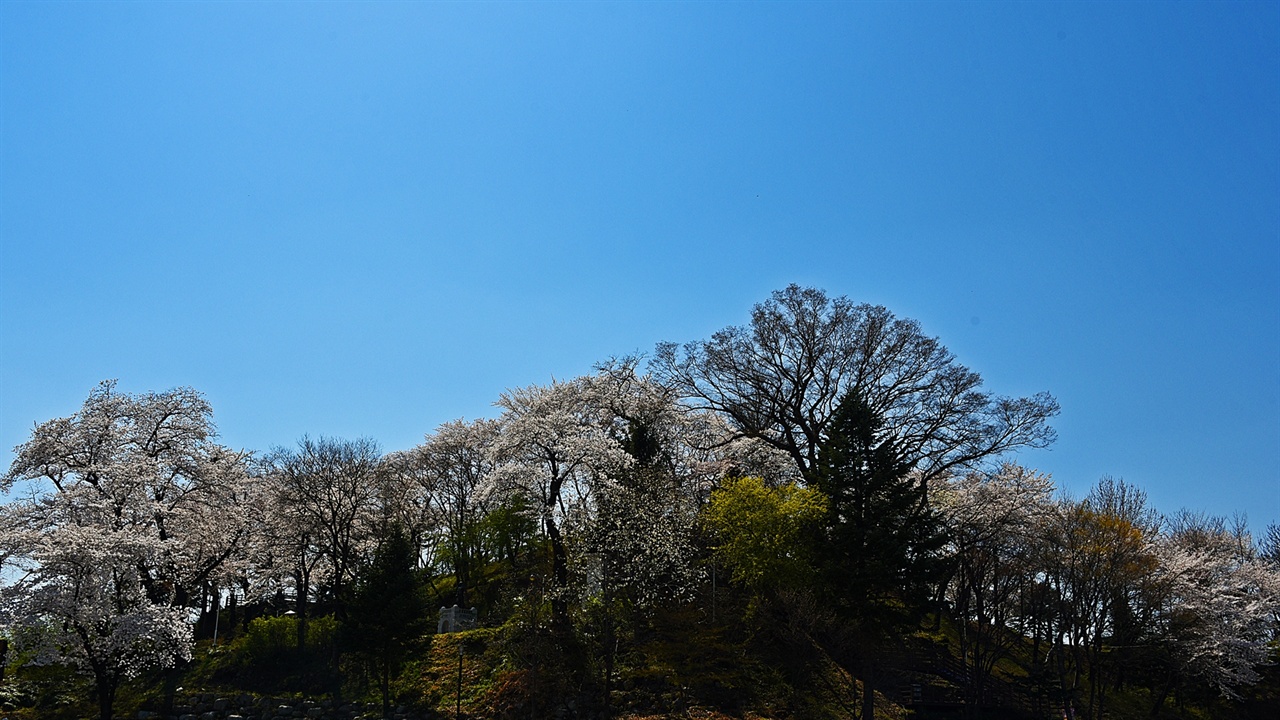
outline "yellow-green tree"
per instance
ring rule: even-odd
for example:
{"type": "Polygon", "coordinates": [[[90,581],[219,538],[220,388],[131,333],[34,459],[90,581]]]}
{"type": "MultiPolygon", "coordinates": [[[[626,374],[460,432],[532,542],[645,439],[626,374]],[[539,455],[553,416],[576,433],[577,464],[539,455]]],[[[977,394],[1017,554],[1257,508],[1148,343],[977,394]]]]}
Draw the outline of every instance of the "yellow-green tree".
{"type": "Polygon", "coordinates": [[[717,559],[730,569],[733,579],[758,593],[811,581],[814,571],[811,535],[827,509],[821,492],[791,484],[771,487],[758,477],[727,479],[711,496],[705,515],[706,524],[713,534],[717,559]]]}

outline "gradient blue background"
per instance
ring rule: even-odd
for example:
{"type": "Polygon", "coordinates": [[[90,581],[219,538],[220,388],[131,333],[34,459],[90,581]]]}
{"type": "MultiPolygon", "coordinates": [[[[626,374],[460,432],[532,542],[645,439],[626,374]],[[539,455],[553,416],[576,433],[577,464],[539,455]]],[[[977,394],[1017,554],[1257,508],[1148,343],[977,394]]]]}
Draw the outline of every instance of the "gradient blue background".
{"type": "Polygon", "coordinates": [[[490,415],[502,389],[588,372],[594,362],[746,322],[752,304],[793,281],[915,317],[1002,395],[1051,391],[1063,405],[1055,448],[1021,457],[1079,495],[1105,473],[1140,484],[1160,510],[1247,511],[1256,530],[1280,515],[1280,3],[359,4],[243,3],[0,3],[0,465],[37,422],[74,413],[97,381],[114,377],[130,393],[190,385],[208,394],[225,443],[260,451],[310,435],[371,436],[387,450],[411,447],[443,420],[490,415]]]}

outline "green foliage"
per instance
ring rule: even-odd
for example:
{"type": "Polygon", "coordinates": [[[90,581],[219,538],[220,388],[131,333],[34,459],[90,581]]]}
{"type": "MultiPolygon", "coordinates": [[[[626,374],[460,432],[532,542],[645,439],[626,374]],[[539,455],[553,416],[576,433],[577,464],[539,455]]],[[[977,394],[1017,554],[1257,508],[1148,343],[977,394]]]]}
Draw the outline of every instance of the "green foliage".
{"type": "MultiPolygon", "coordinates": [[[[278,617],[260,617],[252,620],[241,637],[232,643],[233,657],[241,664],[249,666],[264,666],[295,657],[297,648],[297,620],[292,614],[278,617]]],[[[338,621],[332,615],[308,619],[306,645],[309,651],[315,653],[328,653],[332,651],[339,627],[338,621]]]]}
{"type": "Polygon", "coordinates": [[[282,617],[262,617],[253,619],[237,643],[240,656],[246,664],[265,664],[277,660],[296,648],[297,622],[292,615],[282,617]]]}
{"type": "Polygon", "coordinates": [[[331,653],[337,641],[341,626],[338,620],[333,615],[327,615],[315,618],[308,619],[306,643],[308,650],[319,653],[331,653]]]}
{"type": "Polygon", "coordinates": [[[815,526],[826,511],[826,504],[820,492],[788,483],[777,488],[767,486],[762,479],[755,477],[728,479],[713,493],[703,519],[716,540],[715,551],[718,559],[730,568],[734,580],[759,591],[806,583],[811,580],[813,572],[810,537],[815,526]]]}
{"type": "Polygon", "coordinates": [[[530,690],[528,673],[513,666],[509,651],[510,627],[484,628],[433,636],[430,643],[405,664],[401,673],[392,684],[391,691],[397,701],[428,712],[433,716],[452,717],[455,707],[460,706],[464,717],[504,718],[509,717],[529,717],[528,710],[520,715],[519,710],[529,707],[530,690]],[[462,672],[461,695],[458,686],[459,666],[462,672]]]}
{"type": "Polygon", "coordinates": [[[534,542],[537,524],[526,500],[519,496],[514,496],[500,507],[489,513],[477,523],[475,530],[482,548],[487,556],[499,561],[505,561],[511,565],[515,565],[534,542]]]}
{"type": "Polygon", "coordinates": [[[211,648],[198,648],[194,655],[195,662],[187,669],[186,686],[228,685],[242,689],[263,692],[278,692],[327,693],[335,691],[341,684],[340,670],[337,664],[337,642],[340,624],[332,615],[308,618],[304,650],[299,652],[297,645],[297,619],[292,614],[278,617],[266,616],[252,619],[240,636],[214,653],[211,648]]]}
{"type": "Polygon", "coordinates": [[[70,720],[86,717],[92,710],[86,700],[91,697],[91,682],[87,677],[68,666],[56,664],[47,665],[15,664],[9,668],[4,681],[0,683],[0,709],[6,718],[16,720],[30,718],[44,720],[70,720]]]}
{"type": "Polygon", "coordinates": [[[616,704],[647,712],[676,713],[692,705],[717,708],[738,715],[751,708],[758,710],[776,705],[787,693],[781,676],[774,667],[754,653],[739,629],[704,624],[695,609],[686,606],[659,610],[635,629],[636,635],[630,647],[620,657],[616,704]]]}

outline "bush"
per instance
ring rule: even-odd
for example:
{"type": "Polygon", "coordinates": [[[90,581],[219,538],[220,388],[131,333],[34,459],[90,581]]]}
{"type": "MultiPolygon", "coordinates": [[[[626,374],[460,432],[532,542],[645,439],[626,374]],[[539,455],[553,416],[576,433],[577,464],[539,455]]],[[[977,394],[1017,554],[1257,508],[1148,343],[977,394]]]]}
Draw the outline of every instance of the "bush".
{"type": "MultiPolygon", "coordinates": [[[[297,619],[293,616],[255,618],[250,622],[246,631],[238,643],[238,650],[242,662],[247,665],[258,665],[274,662],[296,653],[297,639],[297,619]]],[[[307,627],[306,648],[310,653],[325,654],[332,650],[337,633],[338,623],[331,615],[309,619],[307,627]]]]}
{"type": "Polygon", "coordinates": [[[260,617],[251,621],[239,644],[241,657],[245,664],[259,664],[273,661],[297,647],[297,620],[291,616],[282,617],[260,617]]]}

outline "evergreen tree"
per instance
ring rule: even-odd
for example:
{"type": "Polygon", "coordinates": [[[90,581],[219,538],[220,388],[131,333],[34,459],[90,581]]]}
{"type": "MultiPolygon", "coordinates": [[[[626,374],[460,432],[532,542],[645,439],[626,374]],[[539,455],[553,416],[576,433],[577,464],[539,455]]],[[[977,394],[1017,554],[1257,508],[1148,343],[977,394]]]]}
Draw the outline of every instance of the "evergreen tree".
{"type": "Polygon", "coordinates": [[[873,718],[874,676],[879,648],[910,626],[925,605],[938,568],[937,555],[943,541],[941,520],[928,503],[926,485],[912,473],[911,463],[903,458],[893,437],[885,431],[883,418],[859,395],[850,391],[841,398],[822,444],[815,473],[816,487],[827,496],[827,515],[818,553],[825,584],[830,588],[838,613],[854,624],[862,645],[860,653],[864,686],[863,718],[873,718]]]}
{"type": "Polygon", "coordinates": [[[394,523],[389,526],[373,559],[358,579],[348,619],[344,627],[349,647],[364,658],[375,672],[382,697],[384,718],[390,716],[390,681],[398,672],[409,650],[425,631],[427,623],[428,603],[417,565],[417,552],[406,531],[398,524],[394,523]]]}

